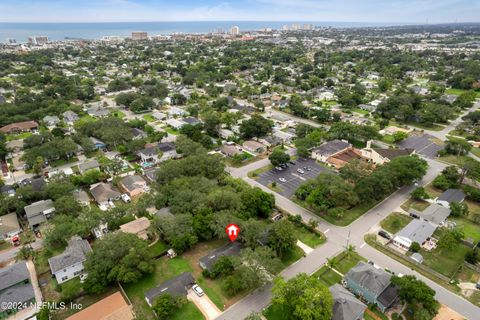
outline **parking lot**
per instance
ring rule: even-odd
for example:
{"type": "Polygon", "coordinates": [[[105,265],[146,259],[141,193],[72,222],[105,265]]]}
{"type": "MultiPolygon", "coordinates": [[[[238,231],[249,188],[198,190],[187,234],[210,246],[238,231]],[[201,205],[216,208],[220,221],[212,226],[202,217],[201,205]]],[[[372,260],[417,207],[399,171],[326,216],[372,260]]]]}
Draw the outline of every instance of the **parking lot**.
{"type": "Polygon", "coordinates": [[[279,171],[276,169],[272,169],[259,175],[259,177],[257,181],[263,185],[267,186],[273,182],[276,182],[277,186],[280,190],[279,193],[284,196],[289,198],[294,195],[295,192],[299,186],[308,180],[316,178],[321,172],[334,172],[324,167],[319,165],[312,159],[304,159],[306,160],[298,159],[295,165],[291,165],[286,169],[279,171]],[[297,169],[304,170],[303,174],[298,172],[297,169]],[[286,180],[284,182],[280,181],[281,177],[286,180]]]}
{"type": "Polygon", "coordinates": [[[399,143],[399,147],[404,149],[409,148],[414,149],[416,153],[424,156],[428,158],[433,159],[437,156],[438,151],[442,150],[444,147],[439,145],[434,142],[434,137],[430,135],[426,134],[421,136],[413,136],[399,143]]]}

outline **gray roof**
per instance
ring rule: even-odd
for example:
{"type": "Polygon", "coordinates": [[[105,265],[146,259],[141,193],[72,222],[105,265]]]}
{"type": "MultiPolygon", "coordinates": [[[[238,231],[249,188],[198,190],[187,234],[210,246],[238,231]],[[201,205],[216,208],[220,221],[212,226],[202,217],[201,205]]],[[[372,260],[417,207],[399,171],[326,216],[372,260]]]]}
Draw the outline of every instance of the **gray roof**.
{"type": "Polygon", "coordinates": [[[444,207],[438,204],[434,203],[421,212],[412,209],[411,212],[412,213],[425,220],[431,222],[436,225],[438,225],[445,221],[451,213],[450,209],[444,207]]]}
{"type": "Polygon", "coordinates": [[[425,221],[421,219],[413,219],[410,223],[397,233],[396,236],[405,238],[409,239],[413,242],[417,242],[421,245],[430,237],[431,237],[435,230],[436,230],[436,226],[435,226],[429,222],[425,221]]]}
{"type": "Polygon", "coordinates": [[[413,260],[419,263],[423,263],[424,259],[422,255],[420,253],[416,252],[417,253],[414,253],[409,257],[413,260]]]}
{"type": "Polygon", "coordinates": [[[170,210],[170,207],[166,207],[162,208],[155,213],[155,217],[160,218],[168,218],[173,217],[173,215],[170,210]]]}
{"type": "Polygon", "coordinates": [[[92,143],[95,144],[100,144],[104,145],[106,144],[102,141],[94,137],[91,137],[89,138],[92,143]]]}
{"type": "Polygon", "coordinates": [[[99,183],[94,187],[90,189],[90,191],[92,195],[97,202],[97,203],[101,203],[106,201],[120,197],[121,193],[114,189],[112,185],[107,183],[99,183]]]}
{"type": "Polygon", "coordinates": [[[78,169],[79,167],[80,172],[85,172],[91,169],[99,168],[100,165],[96,159],[94,159],[92,160],[78,164],[78,169]]]}
{"type": "Polygon", "coordinates": [[[334,300],[332,320],[358,320],[363,319],[363,315],[365,310],[367,306],[359,300],[350,292],[340,285],[336,284],[329,288],[330,291],[334,300]]]}
{"type": "Polygon", "coordinates": [[[43,118],[44,123],[45,122],[55,124],[60,122],[60,119],[56,116],[50,116],[48,115],[43,118]]]}
{"type": "Polygon", "coordinates": [[[54,205],[52,199],[47,199],[49,200],[43,200],[33,203],[28,206],[24,207],[25,212],[30,225],[31,226],[33,226],[42,223],[46,221],[46,218],[43,212],[50,209],[54,209],[54,205]]]}
{"type": "Polygon", "coordinates": [[[17,263],[4,268],[0,269],[0,292],[7,288],[31,278],[25,261],[21,261],[17,263]]]}
{"type": "Polygon", "coordinates": [[[458,189],[448,189],[442,193],[438,198],[437,201],[445,201],[449,203],[454,202],[461,202],[465,199],[466,195],[465,194],[462,190],[458,189]]]}
{"type": "Polygon", "coordinates": [[[16,213],[12,213],[1,216],[0,217],[0,239],[2,239],[2,236],[9,233],[13,231],[19,231],[20,227],[16,213]]]}
{"type": "Polygon", "coordinates": [[[397,286],[391,283],[390,283],[388,287],[378,296],[377,301],[386,308],[390,307],[394,302],[398,296],[398,290],[397,286]]]}
{"type": "Polygon", "coordinates": [[[171,151],[176,150],[176,147],[174,143],[170,142],[166,142],[162,143],[159,143],[157,146],[159,150],[165,153],[171,151]]]}
{"type": "Polygon", "coordinates": [[[70,110],[68,110],[63,113],[63,118],[68,121],[75,121],[79,119],[78,115],[74,112],[70,110]]]}
{"type": "Polygon", "coordinates": [[[123,186],[124,187],[129,191],[131,191],[137,188],[143,188],[143,187],[146,183],[146,182],[141,176],[135,175],[131,175],[133,176],[128,176],[122,179],[121,182],[123,186]]]}
{"type": "Polygon", "coordinates": [[[87,240],[84,240],[78,236],[74,236],[69,240],[68,245],[63,253],[59,255],[53,257],[48,260],[52,274],[81,262],[85,261],[87,253],[91,252],[92,250],[87,240]]]}
{"type": "Polygon", "coordinates": [[[178,276],[169,280],[150,290],[145,293],[145,297],[148,303],[152,305],[156,298],[162,294],[167,293],[173,296],[187,295],[187,288],[194,284],[195,280],[190,272],[184,272],[178,276]]]}
{"type": "Polygon", "coordinates": [[[349,147],[350,145],[349,143],[341,140],[333,140],[323,144],[317,148],[313,149],[313,151],[324,156],[328,156],[332,155],[349,147]]]}
{"type": "Polygon", "coordinates": [[[73,196],[77,202],[82,203],[89,203],[90,201],[90,199],[87,193],[88,192],[86,192],[82,190],[78,190],[78,191],[73,192],[73,196]]]}
{"type": "Polygon", "coordinates": [[[206,256],[200,258],[199,262],[201,267],[211,272],[213,267],[215,263],[220,257],[225,256],[233,256],[239,254],[242,248],[242,244],[236,241],[235,242],[231,242],[226,245],[222,247],[209,252],[206,256]]]}
{"type": "Polygon", "coordinates": [[[5,290],[0,293],[0,300],[2,303],[0,306],[0,312],[3,312],[7,310],[17,309],[15,308],[11,308],[10,306],[21,303],[27,303],[35,299],[35,293],[32,284],[29,282],[24,284],[12,287],[5,290]]]}
{"type": "Polygon", "coordinates": [[[354,282],[369,292],[375,297],[377,297],[389,286],[390,282],[391,275],[383,270],[378,269],[371,265],[362,261],[361,261],[346,274],[346,278],[354,282]]]}

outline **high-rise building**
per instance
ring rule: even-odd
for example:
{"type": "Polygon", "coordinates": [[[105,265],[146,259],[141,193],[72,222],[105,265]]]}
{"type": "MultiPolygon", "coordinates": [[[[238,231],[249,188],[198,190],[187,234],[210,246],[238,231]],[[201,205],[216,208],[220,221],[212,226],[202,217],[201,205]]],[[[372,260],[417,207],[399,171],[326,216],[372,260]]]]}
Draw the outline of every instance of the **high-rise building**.
{"type": "Polygon", "coordinates": [[[8,44],[15,44],[17,43],[16,39],[12,38],[7,38],[6,40],[8,44]]]}
{"type": "Polygon", "coordinates": [[[311,24],[304,24],[303,27],[304,30],[314,30],[314,26],[311,24]]]}
{"type": "Polygon", "coordinates": [[[136,32],[132,32],[132,40],[137,41],[148,40],[148,33],[143,31],[134,31],[136,32]]]}
{"type": "Polygon", "coordinates": [[[300,24],[296,23],[292,24],[292,25],[291,29],[295,31],[300,30],[300,24]]]}
{"type": "Polygon", "coordinates": [[[48,43],[48,41],[49,41],[47,36],[32,36],[28,38],[28,42],[29,44],[38,45],[42,45],[48,43]]]}
{"type": "Polygon", "coordinates": [[[238,26],[232,26],[230,30],[230,34],[233,36],[236,36],[240,34],[240,30],[238,26]]]}
{"type": "Polygon", "coordinates": [[[282,28],[283,31],[287,31],[291,28],[287,25],[283,25],[282,28]]]}

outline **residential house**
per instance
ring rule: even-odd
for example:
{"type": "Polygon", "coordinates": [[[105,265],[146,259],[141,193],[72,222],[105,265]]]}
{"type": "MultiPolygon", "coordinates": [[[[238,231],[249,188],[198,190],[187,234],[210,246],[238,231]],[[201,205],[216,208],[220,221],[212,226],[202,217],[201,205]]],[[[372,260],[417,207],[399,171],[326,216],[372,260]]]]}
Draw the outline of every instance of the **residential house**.
{"type": "Polygon", "coordinates": [[[182,128],[186,123],[183,121],[172,118],[165,121],[165,123],[169,126],[176,130],[178,130],[182,128]]]}
{"type": "Polygon", "coordinates": [[[65,122],[69,125],[73,125],[74,123],[75,122],[79,120],[79,119],[78,115],[74,112],[70,110],[68,110],[63,113],[63,118],[64,122],[65,122]]]}
{"type": "Polygon", "coordinates": [[[33,121],[26,121],[22,122],[14,123],[1,127],[0,129],[0,133],[1,132],[5,134],[12,134],[24,132],[34,132],[38,130],[39,126],[37,122],[33,121]]]}
{"type": "Polygon", "coordinates": [[[58,116],[51,116],[47,115],[42,119],[46,126],[49,127],[53,127],[59,124],[60,122],[60,120],[58,116]]]}
{"type": "Polygon", "coordinates": [[[178,156],[177,152],[176,151],[176,146],[173,142],[169,142],[158,143],[157,148],[159,149],[162,154],[159,160],[161,162],[171,159],[177,158],[178,156]]]}
{"type": "Polygon", "coordinates": [[[220,129],[219,132],[220,137],[224,139],[228,139],[235,136],[235,135],[231,130],[225,129],[220,129]]]}
{"type": "Polygon", "coordinates": [[[202,123],[199,119],[192,117],[186,117],[188,118],[184,118],[180,120],[187,124],[192,125],[194,126],[202,123]]]}
{"type": "Polygon", "coordinates": [[[74,314],[65,320],[86,320],[84,319],[93,320],[133,320],[135,317],[132,308],[132,306],[128,304],[122,294],[118,290],[116,292],[89,306],[74,314]]]}
{"type": "Polygon", "coordinates": [[[88,192],[86,192],[82,190],[76,190],[78,191],[74,191],[72,195],[73,195],[74,199],[82,206],[86,206],[85,207],[90,205],[90,199],[87,193],[88,192]]]}
{"type": "Polygon", "coordinates": [[[150,290],[145,293],[145,298],[148,305],[152,307],[154,302],[156,298],[163,294],[169,294],[173,296],[186,296],[188,292],[187,291],[195,282],[194,278],[190,272],[185,272],[169,280],[150,290]]]}
{"type": "Polygon", "coordinates": [[[224,246],[211,251],[204,257],[200,258],[199,263],[200,267],[204,270],[212,271],[216,261],[223,256],[234,256],[239,254],[243,246],[240,242],[234,241],[236,242],[231,242],[224,246]]]}
{"type": "Polygon", "coordinates": [[[96,159],[92,159],[94,160],[91,160],[78,164],[78,167],[80,174],[84,174],[86,172],[90,170],[100,170],[100,166],[97,160],[96,159]]]}
{"type": "Polygon", "coordinates": [[[35,178],[31,179],[27,178],[28,179],[24,179],[18,183],[19,187],[23,186],[23,187],[27,186],[31,186],[33,191],[37,191],[35,192],[41,191],[45,185],[45,179],[42,177],[38,177],[40,178],[35,178]]]}
{"type": "Polygon", "coordinates": [[[52,257],[48,261],[52,275],[54,276],[59,284],[63,283],[80,275],[84,272],[84,263],[88,255],[92,250],[87,240],[83,240],[80,236],[74,236],[68,241],[68,245],[63,253],[52,257]]]}
{"type": "Polygon", "coordinates": [[[368,161],[373,163],[377,165],[382,165],[388,162],[397,157],[409,155],[413,154],[416,150],[410,148],[406,149],[380,148],[371,148],[371,141],[367,141],[367,147],[361,150],[362,157],[368,161]]]}
{"type": "Polygon", "coordinates": [[[136,128],[132,128],[131,130],[133,135],[133,140],[138,140],[146,138],[149,135],[146,132],[140,129],[136,128]]]}
{"type": "Polygon", "coordinates": [[[89,108],[86,110],[88,114],[89,115],[93,117],[99,118],[106,117],[110,114],[110,110],[106,108],[98,107],[94,106],[94,107],[89,108]]]}
{"type": "Polygon", "coordinates": [[[333,298],[334,303],[333,308],[333,313],[332,320],[362,320],[365,311],[367,307],[365,304],[358,299],[350,292],[340,285],[336,284],[329,288],[333,298]]]}
{"type": "Polygon", "coordinates": [[[421,219],[413,219],[411,222],[396,234],[393,240],[393,244],[405,250],[409,250],[412,243],[416,242],[422,245],[430,239],[436,229],[436,226],[429,222],[421,219]]]}
{"type": "Polygon", "coordinates": [[[171,117],[178,116],[182,116],[187,115],[187,112],[184,110],[180,108],[172,106],[167,111],[167,112],[171,117]]]}
{"type": "Polygon", "coordinates": [[[20,155],[20,154],[24,147],[24,140],[16,139],[18,140],[13,140],[6,142],[6,146],[10,153],[10,157],[16,156],[20,155]]]}
{"type": "Polygon", "coordinates": [[[148,191],[149,187],[147,186],[147,182],[142,177],[137,175],[132,175],[134,176],[127,176],[122,179],[121,178],[120,184],[121,188],[132,198],[141,194],[147,191],[148,191]]]}
{"type": "Polygon", "coordinates": [[[151,114],[156,120],[165,120],[167,117],[167,115],[163,113],[156,111],[151,114]]]}
{"type": "Polygon", "coordinates": [[[145,217],[141,217],[130,222],[124,224],[120,226],[120,231],[137,235],[140,239],[147,240],[148,238],[148,228],[149,228],[151,224],[149,219],[145,217]]]}
{"type": "Polygon", "coordinates": [[[0,240],[9,240],[11,239],[15,236],[21,233],[22,230],[21,230],[17,215],[15,212],[14,213],[10,213],[2,216],[0,216],[0,240]]]}
{"type": "Polygon", "coordinates": [[[254,140],[248,140],[243,143],[242,146],[247,151],[259,154],[265,152],[265,146],[261,143],[254,140]]]}
{"type": "Polygon", "coordinates": [[[449,208],[443,206],[436,203],[431,203],[424,211],[419,211],[412,209],[409,210],[410,215],[416,218],[420,218],[431,223],[436,226],[443,224],[449,216],[451,212],[449,208]]]}
{"type": "Polygon", "coordinates": [[[350,147],[351,149],[351,144],[344,140],[334,140],[327,142],[316,148],[312,150],[312,158],[322,162],[326,162],[328,158],[336,154],[349,149],[350,147]]]}
{"type": "Polygon", "coordinates": [[[372,112],[376,110],[376,107],[372,105],[368,104],[361,104],[357,106],[357,108],[370,112],[372,112]]]}
{"type": "Polygon", "coordinates": [[[460,189],[448,189],[442,193],[435,201],[446,208],[450,208],[450,204],[453,202],[463,202],[466,196],[464,192],[460,189]]]}
{"type": "Polygon", "coordinates": [[[239,150],[236,145],[232,144],[225,144],[220,148],[220,152],[226,156],[229,157],[233,158],[234,156],[238,154],[242,154],[242,151],[239,150]]]}
{"type": "Polygon", "coordinates": [[[54,202],[51,199],[38,201],[29,205],[24,208],[30,228],[35,229],[41,224],[47,221],[55,211],[54,202]]]}
{"type": "Polygon", "coordinates": [[[458,96],[459,95],[448,94],[446,94],[441,96],[441,100],[442,100],[448,103],[448,104],[452,104],[457,100],[458,96]]]}
{"type": "Polygon", "coordinates": [[[99,206],[109,207],[108,206],[110,201],[120,199],[121,195],[121,193],[114,188],[110,183],[97,183],[99,184],[92,185],[90,188],[90,192],[99,206]]]}
{"type": "Polygon", "coordinates": [[[355,294],[359,296],[369,304],[374,304],[383,312],[393,305],[398,296],[397,288],[391,282],[392,275],[382,269],[377,268],[370,264],[360,261],[356,266],[349,270],[344,279],[347,288],[355,294]]]}
{"type": "Polygon", "coordinates": [[[159,156],[160,150],[156,147],[148,147],[138,151],[137,154],[139,156],[142,163],[145,167],[151,166],[160,162],[159,156]]]}
{"type": "Polygon", "coordinates": [[[4,185],[0,187],[0,193],[7,196],[11,197],[15,196],[16,192],[15,188],[11,185],[4,185]]]}
{"type": "Polygon", "coordinates": [[[15,314],[22,309],[21,306],[33,304],[36,302],[34,289],[31,280],[30,272],[28,270],[26,261],[21,261],[11,265],[0,269],[0,319],[7,318],[15,314]]]}
{"type": "Polygon", "coordinates": [[[295,135],[291,133],[282,131],[281,130],[277,130],[273,132],[272,135],[273,136],[277,138],[284,144],[291,144],[292,140],[294,139],[295,135]]]}
{"type": "Polygon", "coordinates": [[[157,168],[149,168],[151,169],[144,170],[144,176],[148,182],[149,181],[151,183],[156,181],[157,168]]]}
{"type": "Polygon", "coordinates": [[[94,137],[91,137],[89,138],[95,149],[100,150],[105,150],[106,148],[106,144],[102,141],[94,137]]]}

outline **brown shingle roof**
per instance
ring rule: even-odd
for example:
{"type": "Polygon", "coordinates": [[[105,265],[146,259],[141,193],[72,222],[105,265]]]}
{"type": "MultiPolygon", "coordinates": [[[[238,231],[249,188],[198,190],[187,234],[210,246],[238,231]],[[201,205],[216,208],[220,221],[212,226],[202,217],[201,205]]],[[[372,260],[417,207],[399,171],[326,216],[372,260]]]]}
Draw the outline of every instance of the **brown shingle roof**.
{"type": "Polygon", "coordinates": [[[0,131],[5,133],[9,133],[13,131],[21,131],[34,129],[38,128],[38,123],[34,121],[25,121],[23,122],[13,123],[0,128],[0,131]]]}

